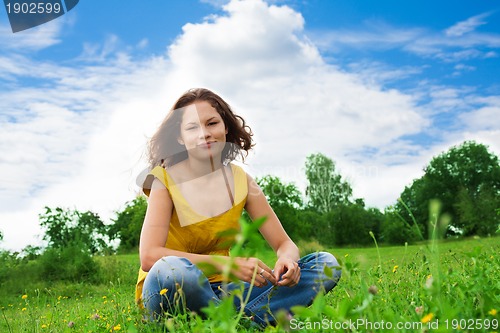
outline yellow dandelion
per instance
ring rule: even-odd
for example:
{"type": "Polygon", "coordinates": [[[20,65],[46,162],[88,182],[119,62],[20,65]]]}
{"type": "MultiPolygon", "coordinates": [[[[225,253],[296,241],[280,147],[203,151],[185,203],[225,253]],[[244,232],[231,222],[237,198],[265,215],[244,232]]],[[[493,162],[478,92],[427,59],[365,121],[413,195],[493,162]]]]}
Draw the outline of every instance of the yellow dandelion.
{"type": "Polygon", "coordinates": [[[397,270],[399,266],[397,265],[396,264],[393,268],[392,272],[395,273],[397,270]]]}
{"type": "Polygon", "coordinates": [[[117,325],[113,327],[113,331],[117,331],[121,330],[121,326],[122,325],[118,324],[117,325]]]}
{"type": "Polygon", "coordinates": [[[421,319],[421,322],[425,324],[426,323],[430,322],[434,317],[433,313],[430,313],[426,315],[421,319]]]}
{"type": "Polygon", "coordinates": [[[165,288],[163,289],[159,292],[161,296],[162,295],[165,295],[167,293],[168,289],[165,288]]]}
{"type": "Polygon", "coordinates": [[[47,328],[48,326],[46,324],[42,324],[41,327],[43,329],[47,328]]]}
{"type": "Polygon", "coordinates": [[[349,255],[350,254],[345,254],[344,257],[348,257],[349,255]]]}
{"type": "Polygon", "coordinates": [[[23,311],[23,312],[27,310],[27,308],[25,307],[20,310],[23,311]]]}
{"type": "Polygon", "coordinates": [[[496,309],[492,309],[487,313],[493,316],[496,316],[498,312],[496,309]]]}
{"type": "Polygon", "coordinates": [[[107,299],[107,296],[104,296],[101,298],[106,299],[107,299]]]}
{"type": "Polygon", "coordinates": [[[23,296],[22,294],[22,299],[27,299],[28,297],[27,293],[26,295],[25,293],[23,296]]]}

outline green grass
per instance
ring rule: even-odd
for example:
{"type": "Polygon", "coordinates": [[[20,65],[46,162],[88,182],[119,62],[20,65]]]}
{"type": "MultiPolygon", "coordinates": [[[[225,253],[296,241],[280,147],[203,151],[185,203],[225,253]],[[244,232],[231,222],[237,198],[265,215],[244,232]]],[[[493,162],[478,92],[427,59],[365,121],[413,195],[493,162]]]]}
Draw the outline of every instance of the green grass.
{"type": "MultiPolygon", "coordinates": [[[[498,325],[498,311],[500,307],[500,260],[498,256],[500,249],[498,238],[483,238],[406,246],[370,248],[329,249],[341,262],[342,278],[338,286],[329,294],[324,297],[318,297],[311,308],[298,308],[292,322],[280,317],[278,327],[265,329],[270,332],[290,330],[294,331],[391,332],[425,332],[485,332],[500,331],[492,328],[494,324],[498,325]],[[396,325],[407,325],[397,329],[396,325]]],[[[61,283],[51,284],[37,282],[35,287],[28,281],[21,291],[0,290],[0,332],[163,332],[167,328],[182,332],[199,332],[254,331],[245,319],[235,323],[235,312],[224,304],[217,310],[211,309],[208,320],[188,314],[167,318],[163,326],[142,321],[142,315],[133,301],[136,276],[139,263],[138,256],[133,254],[97,258],[101,265],[107,268],[104,275],[106,279],[101,285],[61,283]]],[[[265,262],[272,263],[273,253],[265,252],[265,262]]]]}

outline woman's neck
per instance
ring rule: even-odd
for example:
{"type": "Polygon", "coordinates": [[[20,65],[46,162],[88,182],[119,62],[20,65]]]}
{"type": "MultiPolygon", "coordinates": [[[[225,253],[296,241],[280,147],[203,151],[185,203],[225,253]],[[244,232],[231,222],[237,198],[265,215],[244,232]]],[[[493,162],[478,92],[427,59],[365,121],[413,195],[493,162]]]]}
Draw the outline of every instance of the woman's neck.
{"type": "Polygon", "coordinates": [[[199,160],[194,158],[188,158],[187,163],[188,167],[190,171],[194,177],[199,177],[207,175],[212,173],[219,169],[224,165],[220,162],[220,158],[215,158],[211,157],[208,159],[199,160]]]}

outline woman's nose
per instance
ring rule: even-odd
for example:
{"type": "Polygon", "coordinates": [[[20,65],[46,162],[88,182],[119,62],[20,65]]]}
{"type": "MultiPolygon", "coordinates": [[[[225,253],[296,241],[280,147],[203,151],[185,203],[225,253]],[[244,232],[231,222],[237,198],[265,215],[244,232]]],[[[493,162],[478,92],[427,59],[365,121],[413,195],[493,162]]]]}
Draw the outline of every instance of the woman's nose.
{"type": "Polygon", "coordinates": [[[201,127],[199,133],[199,137],[202,138],[207,138],[211,136],[210,132],[207,128],[201,127]]]}

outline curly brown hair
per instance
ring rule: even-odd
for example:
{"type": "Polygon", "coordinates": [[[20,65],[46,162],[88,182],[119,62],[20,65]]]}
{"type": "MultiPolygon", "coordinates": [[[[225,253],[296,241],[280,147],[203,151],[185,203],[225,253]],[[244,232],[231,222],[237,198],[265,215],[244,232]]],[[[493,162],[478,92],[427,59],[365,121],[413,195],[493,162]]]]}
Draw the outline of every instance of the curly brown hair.
{"type": "Polygon", "coordinates": [[[179,143],[177,139],[180,135],[180,127],[184,112],[184,108],[198,101],[205,101],[215,108],[223,120],[227,130],[226,143],[222,153],[222,162],[227,163],[234,159],[239,155],[244,160],[247,155],[249,150],[254,146],[252,139],[253,134],[250,128],[242,117],[235,114],[229,105],[220,96],[209,90],[204,88],[195,88],[187,91],[176,101],[171,110],[150,140],[147,149],[149,163],[151,168],[159,165],[168,166],[174,165],[188,158],[188,156],[184,146],[179,143]]]}

